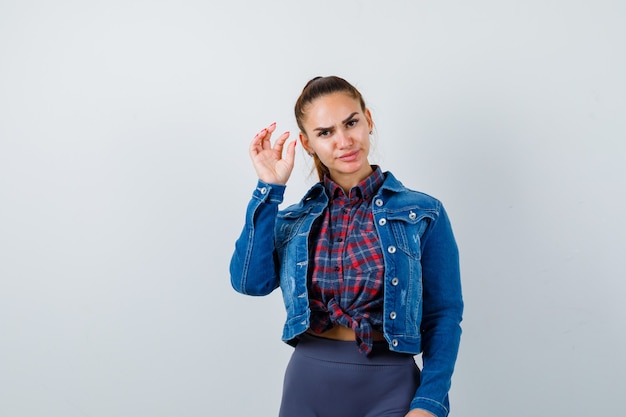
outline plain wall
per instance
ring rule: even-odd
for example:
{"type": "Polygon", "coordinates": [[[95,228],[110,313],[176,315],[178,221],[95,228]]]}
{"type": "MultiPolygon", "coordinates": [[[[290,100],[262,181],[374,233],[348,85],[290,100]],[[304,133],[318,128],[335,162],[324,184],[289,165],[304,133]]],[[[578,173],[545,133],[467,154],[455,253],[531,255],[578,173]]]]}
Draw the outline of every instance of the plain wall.
{"type": "MultiPolygon", "coordinates": [[[[461,350],[451,392],[452,417],[622,416],[626,363],[624,251],[626,196],[626,25],[626,3],[619,1],[315,1],[41,1],[1,0],[0,5],[0,417],[276,416],[283,374],[291,349],[279,340],[285,315],[279,291],[265,298],[242,297],[230,288],[228,264],[256,178],[246,151],[255,132],[274,121],[297,137],[292,105],[305,83],[315,75],[339,74],[361,88],[378,126],[371,161],[396,174],[407,186],[437,196],[447,206],[460,248],[466,309],[461,350]]],[[[301,147],[285,200],[292,203],[316,180],[301,147]]]]}

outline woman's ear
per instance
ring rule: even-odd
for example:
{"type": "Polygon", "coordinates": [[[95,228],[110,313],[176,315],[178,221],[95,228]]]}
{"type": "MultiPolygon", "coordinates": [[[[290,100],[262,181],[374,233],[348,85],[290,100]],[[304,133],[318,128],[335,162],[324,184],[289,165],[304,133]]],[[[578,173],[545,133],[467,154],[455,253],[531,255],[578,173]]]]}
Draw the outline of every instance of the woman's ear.
{"type": "Polygon", "coordinates": [[[368,127],[370,131],[372,131],[374,127],[373,121],[371,113],[369,109],[366,109],[365,111],[365,115],[368,123],[368,127]]]}
{"type": "Polygon", "coordinates": [[[302,132],[299,133],[299,138],[303,148],[310,156],[312,153],[312,151],[310,147],[309,140],[306,134],[302,132]]]}

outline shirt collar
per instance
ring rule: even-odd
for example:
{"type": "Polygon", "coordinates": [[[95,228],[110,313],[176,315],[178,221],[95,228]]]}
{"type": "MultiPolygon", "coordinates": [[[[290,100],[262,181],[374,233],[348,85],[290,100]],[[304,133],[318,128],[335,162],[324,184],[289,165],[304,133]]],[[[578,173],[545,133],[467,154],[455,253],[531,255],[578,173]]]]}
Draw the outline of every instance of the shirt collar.
{"type": "Polygon", "coordinates": [[[370,200],[383,183],[385,179],[383,172],[378,165],[372,165],[373,172],[367,177],[351,189],[348,196],[346,196],[342,188],[326,175],[323,181],[324,186],[328,193],[331,199],[344,198],[370,200]]]}

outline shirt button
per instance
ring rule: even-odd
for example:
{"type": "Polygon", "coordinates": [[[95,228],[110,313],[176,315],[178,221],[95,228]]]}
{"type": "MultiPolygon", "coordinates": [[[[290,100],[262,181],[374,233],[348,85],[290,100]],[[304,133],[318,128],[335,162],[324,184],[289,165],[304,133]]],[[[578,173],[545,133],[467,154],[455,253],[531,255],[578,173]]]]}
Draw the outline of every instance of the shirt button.
{"type": "Polygon", "coordinates": [[[387,249],[388,252],[392,254],[396,252],[396,247],[394,246],[389,246],[387,249]]]}
{"type": "Polygon", "coordinates": [[[335,266],[335,271],[339,271],[340,269],[340,267],[339,266],[335,266]]]}
{"type": "Polygon", "coordinates": [[[392,311],[389,316],[391,318],[389,319],[395,320],[397,316],[396,312],[394,311],[392,311]]]}
{"type": "Polygon", "coordinates": [[[384,226],[386,223],[387,222],[386,219],[383,218],[379,220],[379,224],[380,226],[384,226]]]}
{"type": "Polygon", "coordinates": [[[376,199],[375,201],[375,205],[379,207],[383,206],[384,203],[383,202],[381,199],[376,199]]]}
{"type": "Polygon", "coordinates": [[[395,278],[392,278],[391,283],[393,286],[397,286],[399,282],[399,279],[397,277],[393,277],[395,278]]]}

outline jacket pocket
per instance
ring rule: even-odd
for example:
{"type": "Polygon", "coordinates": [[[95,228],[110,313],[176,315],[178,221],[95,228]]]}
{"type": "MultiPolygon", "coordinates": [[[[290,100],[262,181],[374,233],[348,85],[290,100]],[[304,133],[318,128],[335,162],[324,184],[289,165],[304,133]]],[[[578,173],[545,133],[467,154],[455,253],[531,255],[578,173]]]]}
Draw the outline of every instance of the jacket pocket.
{"type": "Polygon", "coordinates": [[[306,217],[307,216],[293,216],[291,213],[283,214],[278,213],[277,220],[275,227],[275,231],[276,247],[279,248],[290,242],[298,233],[306,217]]]}
{"type": "Polygon", "coordinates": [[[421,259],[421,239],[425,231],[430,223],[434,218],[433,214],[427,211],[409,210],[404,211],[400,211],[388,214],[386,219],[389,221],[397,248],[410,257],[417,260],[421,259]]]}

